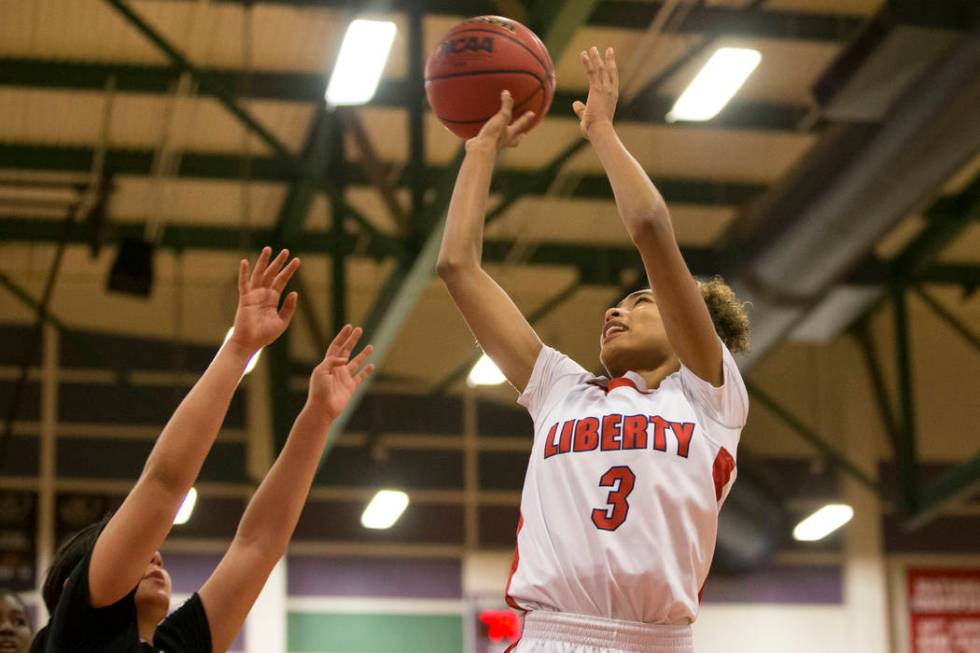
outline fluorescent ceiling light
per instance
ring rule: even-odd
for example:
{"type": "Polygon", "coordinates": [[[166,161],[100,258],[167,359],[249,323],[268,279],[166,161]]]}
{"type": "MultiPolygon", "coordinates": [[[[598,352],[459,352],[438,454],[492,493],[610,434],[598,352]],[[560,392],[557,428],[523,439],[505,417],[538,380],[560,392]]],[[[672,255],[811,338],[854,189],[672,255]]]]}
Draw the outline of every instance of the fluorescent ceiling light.
{"type": "Polygon", "coordinates": [[[669,123],[677,120],[694,121],[706,121],[714,118],[735,94],[758,65],[761,60],[761,54],[757,50],[741,48],[720,48],[712,56],[678,99],[665,118],[669,123]]]}
{"type": "Polygon", "coordinates": [[[174,525],[182,525],[188,522],[192,514],[196,504],[197,496],[196,488],[192,487],[186,496],[174,520],[174,525]]]}
{"type": "MultiPolygon", "coordinates": [[[[259,349],[249,360],[246,365],[243,375],[244,376],[252,372],[256,365],[261,355],[262,349],[259,349]]],[[[234,327],[231,327],[227,332],[224,338],[223,344],[227,342],[234,333],[234,327]]]]}
{"type": "Polygon", "coordinates": [[[853,510],[851,506],[844,504],[828,504],[821,508],[798,524],[794,529],[793,538],[799,541],[814,541],[822,539],[851,520],[853,516],[853,510]]]}
{"type": "Polygon", "coordinates": [[[351,22],[347,30],[325,94],[326,101],[330,106],[364,104],[370,100],[374,95],[388,58],[397,29],[392,21],[376,21],[359,19],[351,22]]]}
{"type": "Polygon", "coordinates": [[[379,490],[362,513],[361,522],[365,528],[374,529],[388,529],[397,521],[409,504],[409,497],[405,492],[394,490],[379,490]]]}
{"type": "Polygon", "coordinates": [[[484,353],[471,370],[466,381],[470,386],[489,385],[498,385],[506,381],[506,378],[493,361],[484,353]]]}

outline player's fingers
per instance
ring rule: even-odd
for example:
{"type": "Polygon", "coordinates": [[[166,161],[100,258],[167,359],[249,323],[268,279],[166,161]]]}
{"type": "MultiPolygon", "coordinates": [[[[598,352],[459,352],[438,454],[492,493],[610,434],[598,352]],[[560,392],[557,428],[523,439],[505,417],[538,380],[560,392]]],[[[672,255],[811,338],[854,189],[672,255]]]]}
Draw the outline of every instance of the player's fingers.
{"type": "Polygon", "coordinates": [[[250,282],[251,287],[255,287],[259,282],[271,256],[271,247],[265,247],[261,250],[260,254],[252,271],[250,282]]]}
{"type": "Polygon", "coordinates": [[[300,266],[300,258],[294,258],[274,277],[272,284],[272,288],[277,292],[281,293],[300,266]]]}
{"type": "Polygon", "coordinates": [[[601,77],[604,71],[604,64],[597,47],[593,46],[589,51],[589,57],[594,71],[599,74],[601,79],[601,77]]]}
{"type": "Polygon", "coordinates": [[[323,364],[326,364],[327,367],[331,369],[345,366],[347,363],[347,359],[343,357],[339,356],[333,356],[326,354],[323,360],[323,364]]]}
{"type": "Polygon", "coordinates": [[[352,351],[363,334],[363,329],[360,327],[355,327],[347,339],[341,347],[338,355],[349,357],[352,351]]]}
{"type": "Polygon", "coordinates": [[[271,262],[265,271],[262,277],[262,286],[266,287],[270,287],[274,279],[286,263],[289,256],[289,250],[284,248],[278,254],[271,262]]]}
{"type": "Polygon", "coordinates": [[[513,106],[513,98],[508,90],[501,91],[501,107],[499,113],[509,124],[512,116],[513,106]]]}
{"type": "Polygon", "coordinates": [[[594,69],[590,58],[587,51],[583,50],[580,54],[580,59],[586,72],[587,76],[591,83],[594,73],[594,69]]]}
{"type": "Polygon", "coordinates": [[[510,126],[510,133],[515,136],[522,134],[527,131],[530,127],[535,115],[533,111],[527,111],[510,126]]]}
{"type": "Polygon", "coordinates": [[[572,107],[574,112],[580,119],[582,118],[586,108],[586,106],[583,102],[579,101],[574,101],[572,107]]]}
{"type": "Polygon", "coordinates": [[[298,294],[295,292],[291,292],[284,301],[278,313],[279,317],[288,326],[296,310],[298,301],[298,294]]]}
{"type": "Polygon", "coordinates": [[[337,334],[327,349],[327,355],[337,355],[343,344],[347,339],[353,329],[352,324],[346,324],[337,334]]]}
{"type": "Polygon", "coordinates": [[[353,373],[355,373],[363,366],[367,359],[374,351],[373,345],[368,344],[347,364],[348,369],[353,373]]]}
{"type": "Polygon", "coordinates": [[[605,56],[605,67],[609,77],[609,81],[613,86],[614,88],[618,89],[619,85],[619,80],[618,69],[615,58],[614,48],[610,47],[606,49],[605,56]]]}
{"type": "Polygon", "coordinates": [[[355,376],[353,380],[356,385],[359,385],[365,380],[373,373],[375,369],[375,365],[372,363],[369,364],[355,376]]]}
{"type": "Polygon", "coordinates": [[[249,266],[246,259],[242,259],[239,264],[238,277],[238,289],[240,296],[245,294],[248,289],[248,282],[249,266]]]}

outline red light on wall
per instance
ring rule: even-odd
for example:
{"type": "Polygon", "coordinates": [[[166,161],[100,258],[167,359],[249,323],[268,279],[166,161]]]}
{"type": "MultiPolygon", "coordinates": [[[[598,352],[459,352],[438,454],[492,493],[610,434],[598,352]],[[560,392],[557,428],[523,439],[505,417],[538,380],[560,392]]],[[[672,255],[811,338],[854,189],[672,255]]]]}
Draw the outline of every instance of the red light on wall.
{"type": "Polygon", "coordinates": [[[486,625],[486,635],[492,643],[499,643],[505,641],[515,644],[521,637],[521,623],[516,613],[508,610],[483,610],[480,614],[480,622],[486,625]]]}

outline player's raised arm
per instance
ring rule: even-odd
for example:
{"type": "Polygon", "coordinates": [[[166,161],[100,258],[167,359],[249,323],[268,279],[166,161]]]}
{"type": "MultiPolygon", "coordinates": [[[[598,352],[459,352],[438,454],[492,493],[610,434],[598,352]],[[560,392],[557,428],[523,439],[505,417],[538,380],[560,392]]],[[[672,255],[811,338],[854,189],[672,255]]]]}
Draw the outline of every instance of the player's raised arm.
{"type": "Polygon", "coordinates": [[[517,145],[534,114],[529,111],[511,125],[513,100],[506,90],[501,96],[502,106],[499,112],[486,123],[478,135],[466,142],[466,154],[459,172],[449,208],[437,269],[458,308],[483,349],[493,360],[511,384],[521,391],[526,387],[542,345],[540,339],[508,295],[481,267],[484,222],[493,168],[498,150],[517,145]]]}
{"type": "Polygon", "coordinates": [[[717,386],[722,384],[722,351],[708,310],[695,280],[690,273],[679,249],[665,201],[640,165],[621,142],[613,126],[613,119],[618,98],[619,80],[613,49],[609,47],[603,55],[594,47],[580,55],[590,83],[587,103],[575,102],[573,108],[579,118],[582,133],[590,141],[604,168],[612,187],[620,216],[641,257],[661,314],[668,339],[681,362],[698,376],[717,386]]]}
{"type": "Polygon", "coordinates": [[[373,371],[374,365],[365,363],[373,350],[369,345],[351,359],[351,355],[363,331],[347,324],[329,347],[324,358],[311,375],[307,402],[294,423],[283,450],[250,501],[227,553],[199,593],[207,614],[214,651],[225,651],[231,644],[275,565],[284,553],[297,523],[326,443],[330,425],[346,406],[355,390],[373,371]]]}
{"type": "Polygon", "coordinates": [[[287,327],[296,307],[297,295],[291,292],[279,310],[279,299],[288,281],[299,265],[299,259],[289,260],[289,253],[285,249],[270,263],[271,249],[264,248],[250,276],[247,261],[241,261],[239,272],[239,303],[234,322],[235,333],[222,347],[206,371],[177,408],[158,438],[135,485],[96,541],[89,567],[89,589],[91,606],[97,608],[112,605],[132,591],[144,575],[148,564],[172,527],[173,520],[184,497],[195,481],[205,459],[214,442],[247,361],[258,350],[278,338],[287,327]]]}

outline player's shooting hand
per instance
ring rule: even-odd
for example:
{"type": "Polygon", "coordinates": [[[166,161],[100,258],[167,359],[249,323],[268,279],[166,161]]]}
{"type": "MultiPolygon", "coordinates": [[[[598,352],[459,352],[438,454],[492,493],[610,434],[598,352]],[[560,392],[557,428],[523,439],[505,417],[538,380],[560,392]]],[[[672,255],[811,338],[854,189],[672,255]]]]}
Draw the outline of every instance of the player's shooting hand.
{"type": "Polygon", "coordinates": [[[587,73],[589,84],[589,91],[586,103],[579,101],[573,102],[573,109],[580,120],[580,129],[586,139],[591,138],[592,128],[600,124],[612,124],[619,95],[619,77],[613,49],[608,47],[602,56],[596,46],[580,53],[580,58],[587,73]]]}
{"type": "Polygon", "coordinates": [[[239,264],[238,283],[239,299],[234,321],[234,331],[229,341],[247,352],[254,352],[276,340],[288,326],[297,306],[297,292],[290,292],[279,309],[280,297],[286,285],[300,265],[299,258],[289,259],[289,251],[284,249],[271,261],[271,248],[264,247],[250,274],[248,261],[244,259],[239,264]]]}
{"type": "Polygon", "coordinates": [[[501,109],[486,122],[476,137],[468,140],[466,144],[468,150],[481,146],[491,146],[495,152],[508,147],[515,147],[519,144],[534,118],[534,112],[530,111],[525,112],[522,116],[513,122],[513,99],[509,91],[504,90],[501,94],[501,109]]]}
{"type": "Polygon", "coordinates": [[[337,335],[328,348],[323,360],[313,371],[310,381],[307,406],[321,415],[324,420],[329,421],[336,419],[348,404],[355,390],[374,370],[374,364],[364,364],[374,349],[371,345],[367,345],[351,360],[350,355],[363,333],[362,328],[346,325],[337,335]]]}

